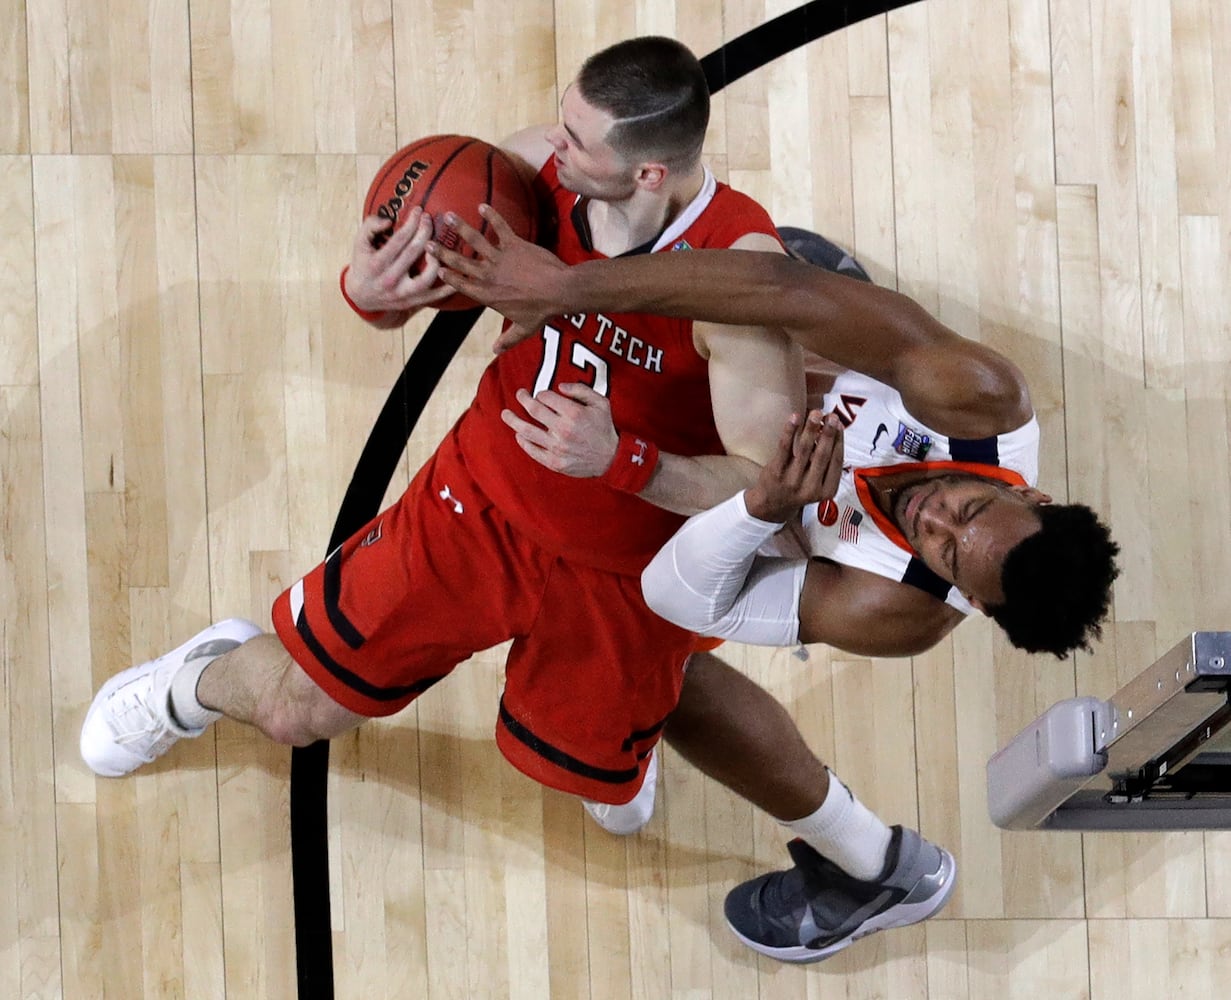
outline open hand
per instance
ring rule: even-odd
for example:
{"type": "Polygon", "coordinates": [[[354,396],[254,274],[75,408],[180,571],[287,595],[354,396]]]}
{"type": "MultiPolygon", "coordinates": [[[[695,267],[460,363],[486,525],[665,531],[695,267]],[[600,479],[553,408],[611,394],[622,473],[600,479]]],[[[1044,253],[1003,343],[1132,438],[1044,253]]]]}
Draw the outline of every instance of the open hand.
{"type": "Polygon", "coordinates": [[[614,459],[619,446],[619,436],[612,421],[609,400],[584,383],[562,383],[557,391],[545,390],[534,397],[524,389],[517,391],[517,399],[534,422],[527,421],[507,408],[502,413],[502,420],[515,431],[518,444],[534,459],[549,469],[578,478],[591,478],[603,475],[614,459]]]}
{"type": "Polygon", "coordinates": [[[368,312],[411,312],[451,296],[454,290],[445,284],[437,285],[439,263],[424,253],[432,234],[432,219],[417,206],[410,211],[401,228],[389,233],[392,223],[388,219],[373,215],[363,220],[355,238],[350,265],[346,275],[346,292],[357,306],[368,312]],[[421,262],[422,269],[413,274],[412,269],[421,262]]]}
{"type": "Polygon", "coordinates": [[[431,242],[427,251],[441,263],[440,278],[455,290],[500,312],[513,324],[495,341],[494,350],[499,353],[538,331],[547,319],[568,311],[561,299],[563,282],[569,268],[549,251],[519,237],[491,206],[481,205],[478,210],[487,221],[496,240],[495,244],[451,212],[445,219],[478,256],[473,259],[431,242]]]}
{"type": "Polygon", "coordinates": [[[777,523],[786,522],[809,503],[831,499],[836,495],[842,471],[844,452],[843,430],[837,415],[813,410],[802,423],[793,415],[780,438],[775,454],[763,468],[756,483],[747,490],[744,501],[750,515],[763,520],[777,523]]]}

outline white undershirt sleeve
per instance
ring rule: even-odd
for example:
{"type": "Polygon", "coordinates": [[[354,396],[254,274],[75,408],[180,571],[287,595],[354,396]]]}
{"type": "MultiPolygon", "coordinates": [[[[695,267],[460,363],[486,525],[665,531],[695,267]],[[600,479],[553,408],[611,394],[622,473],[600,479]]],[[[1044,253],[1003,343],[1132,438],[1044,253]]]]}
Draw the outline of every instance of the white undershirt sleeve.
{"type": "Polygon", "coordinates": [[[649,607],[664,618],[694,632],[758,645],[789,646],[798,642],[799,625],[798,607],[808,560],[758,557],[757,550],[783,526],[763,521],[748,514],[742,492],[723,503],[688,520],[649,563],[642,575],[643,594],[649,607]]]}

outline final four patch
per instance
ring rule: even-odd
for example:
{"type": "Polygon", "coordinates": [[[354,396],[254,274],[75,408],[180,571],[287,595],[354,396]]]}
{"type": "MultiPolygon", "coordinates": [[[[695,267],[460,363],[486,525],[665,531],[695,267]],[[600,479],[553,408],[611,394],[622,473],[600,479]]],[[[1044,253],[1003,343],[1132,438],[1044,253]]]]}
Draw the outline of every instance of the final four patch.
{"type": "Polygon", "coordinates": [[[933,442],[930,436],[922,432],[909,427],[903,423],[899,422],[899,429],[893,445],[895,452],[917,461],[922,461],[930,449],[933,442]]]}
{"type": "Polygon", "coordinates": [[[679,240],[671,246],[671,251],[689,250],[692,249],[691,245],[685,240],[679,240]]]}

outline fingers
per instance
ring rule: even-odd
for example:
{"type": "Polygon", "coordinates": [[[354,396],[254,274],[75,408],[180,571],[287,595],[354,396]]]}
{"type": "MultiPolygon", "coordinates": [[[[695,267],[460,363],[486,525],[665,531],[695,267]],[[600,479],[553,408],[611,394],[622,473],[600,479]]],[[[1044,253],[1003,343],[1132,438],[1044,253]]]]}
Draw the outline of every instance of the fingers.
{"type": "Polygon", "coordinates": [[[356,253],[373,250],[383,245],[388,238],[393,225],[393,221],[386,217],[378,215],[373,215],[364,218],[356,235],[355,246],[356,253]]]}
{"type": "Polygon", "coordinates": [[[558,387],[559,393],[585,406],[602,406],[609,405],[608,399],[599,393],[592,387],[584,383],[561,383],[558,387]]]}
{"type": "Polygon", "coordinates": [[[417,207],[402,228],[397,231],[377,254],[375,259],[379,262],[383,278],[387,281],[392,278],[395,286],[398,280],[410,273],[412,266],[423,258],[425,271],[430,266],[434,282],[439,265],[435,259],[424,256],[424,250],[432,235],[433,227],[430,215],[423,214],[417,207]],[[419,213],[417,220],[414,213],[419,213]]]}
{"type": "Polygon", "coordinates": [[[843,456],[844,458],[842,430],[839,426],[837,433],[837,443],[831,453],[830,459],[825,466],[819,490],[817,494],[817,499],[831,499],[837,495],[841,480],[844,465],[843,456]]]}
{"type": "MultiPolygon", "coordinates": [[[[532,336],[537,332],[535,328],[510,323],[498,336],[492,348],[494,354],[501,354],[527,338],[532,336]]],[[[446,280],[445,272],[442,272],[442,278],[446,280]]]]}
{"type": "Polygon", "coordinates": [[[555,392],[551,390],[544,390],[534,397],[526,389],[519,389],[516,394],[516,398],[530,416],[541,424],[550,426],[556,418],[575,408],[576,404],[555,392]]]}
{"type": "Polygon", "coordinates": [[[479,207],[479,212],[488,223],[497,237],[499,245],[506,247],[511,243],[521,239],[512,229],[508,222],[490,205],[482,203],[479,207]]]}
{"type": "Polygon", "coordinates": [[[444,218],[445,224],[454,229],[465,244],[469,245],[481,259],[492,260],[500,251],[483,235],[454,212],[446,212],[444,218]]]}
{"type": "Polygon", "coordinates": [[[766,472],[777,478],[781,478],[792,458],[799,419],[797,414],[792,414],[780,435],[777,447],[774,454],[764,467],[766,472]]]}
{"type": "Polygon", "coordinates": [[[788,471],[796,487],[805,495],[814,500],[827,499],[835,495],[840,481],[843,462],[843,437],[841,424],[836,415],[812,411],[802,425],[794,441],[791,467],[788,471]]]}
{"type": "Polygon", "coordinates": [[[530,444],[543,451],[547,451],[547,446],[551,441],[550,433],[543,427],[525,420],[509,409],[504,409],[501,413],[501,420],[514,431],[519,441],[524,444],[530,444]]]}
{"type": "Polygon", "coordinates": [[[373,270],[379,272],[388,268],[391,262],[416,235],[423,218],[422,208],[415,206],[407,212],[395,230],[393,220],[380,216],[370,216],[363,221],[357,240],[357,252],[365,252],[371,258],[373,270]]]}

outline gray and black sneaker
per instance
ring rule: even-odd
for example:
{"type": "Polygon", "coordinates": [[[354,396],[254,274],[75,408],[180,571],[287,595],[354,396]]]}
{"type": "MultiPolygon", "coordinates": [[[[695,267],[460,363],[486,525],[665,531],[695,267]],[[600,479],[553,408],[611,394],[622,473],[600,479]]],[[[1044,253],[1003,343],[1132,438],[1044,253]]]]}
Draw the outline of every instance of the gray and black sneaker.
{"type": "Polygon", "coordinates": [[[931,917],[944,906],[956,885],[956,864],[952,854],[922,838],[915,830],[894,826],[883,873],[872,882],[853,878],[800,839],[792,840],[787,846],[796,867],[758,877],[735,888],[726,897],[725,916],[734,933],[752,949],[785,962],[807,963],[823,960],[862,937],[884,929],[908,925],[931,917]]]}
{"type": "Polygon", "coordinates": [[[871,283],[871,279],[862,265],[843,249],[816,233],[795,227],[777,227],[777,233],[793,256],[833,272],[871,283]]]}

